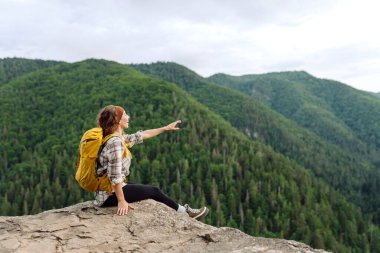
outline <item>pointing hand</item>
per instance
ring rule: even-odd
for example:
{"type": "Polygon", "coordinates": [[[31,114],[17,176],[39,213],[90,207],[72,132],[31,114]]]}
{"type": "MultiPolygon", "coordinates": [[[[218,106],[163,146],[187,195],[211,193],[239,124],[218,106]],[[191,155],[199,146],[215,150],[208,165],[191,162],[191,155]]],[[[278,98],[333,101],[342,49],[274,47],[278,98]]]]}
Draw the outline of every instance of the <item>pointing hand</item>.
{"type": "Polygon", "coordinates": [[[174,122],[164,127],[164,128],[166,131],[175,130],[177,130],[181,129],[175,126],[183,121],[180,120],[178,120],[174,122]]]}

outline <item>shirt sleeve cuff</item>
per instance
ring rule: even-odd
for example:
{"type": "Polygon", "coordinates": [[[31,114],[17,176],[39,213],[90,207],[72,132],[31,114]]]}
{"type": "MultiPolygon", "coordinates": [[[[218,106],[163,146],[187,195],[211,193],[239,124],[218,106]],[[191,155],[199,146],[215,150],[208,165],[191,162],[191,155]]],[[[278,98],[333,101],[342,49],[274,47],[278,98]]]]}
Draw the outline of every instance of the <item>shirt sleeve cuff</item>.
{"type": "Polygon", "coordinates": [[[124,181],[122,176],[118,176],[120,177],[113,178],[111,181],[111,184],[114,185],[119,184],[117,183],[122,183],[124,181]]]}
{"type": "Polygon", "coordinates": [[[136,144],[144,143],[143,142],[143,133],[142,132],[144,131],[140,130],[136,133],[137,140],[136,144]]]}

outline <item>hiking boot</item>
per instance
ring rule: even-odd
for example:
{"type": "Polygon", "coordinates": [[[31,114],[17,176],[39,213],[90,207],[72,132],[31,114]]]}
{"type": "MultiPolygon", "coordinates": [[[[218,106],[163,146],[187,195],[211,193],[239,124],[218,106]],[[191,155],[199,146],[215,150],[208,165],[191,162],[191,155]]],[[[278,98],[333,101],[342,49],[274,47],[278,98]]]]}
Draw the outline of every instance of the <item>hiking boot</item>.
{"type": "Polygon", "coordinates": [[[199,209],[196,209],[190,208],[188,204],[185,204],[184,206],[186,209],[186,211],[190,217],[195,219],[199,220],[206,216],[207,215],[209,210],[208,209],[207,207],[203,207],[199,209]]]}

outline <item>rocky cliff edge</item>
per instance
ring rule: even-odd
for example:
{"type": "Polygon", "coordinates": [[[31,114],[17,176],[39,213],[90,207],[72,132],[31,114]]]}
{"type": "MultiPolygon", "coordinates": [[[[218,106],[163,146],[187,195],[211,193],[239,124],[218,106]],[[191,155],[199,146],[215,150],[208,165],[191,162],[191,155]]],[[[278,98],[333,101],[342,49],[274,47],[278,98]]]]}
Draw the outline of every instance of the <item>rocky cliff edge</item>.
{"type": "Polygon", "coordinates": [[[131,211],[125,216],[116,216],[116,207],[104,208],[95,207],[90,201],[59,209],[51,210],[35,215],[12,217],[0,216],[0,253],[7,252],[122,252],[246,252],[262,252],[271,253],[284,252],[321,253],[326,251],[314,249],[302,243],[287,240],[262,238],[249,236],[239,230],[226,227],[217,228],[190,218],[185,214],[178,213],[160,203],[150,200],[146,200],[132,204],[137,208],[131,211]]]}

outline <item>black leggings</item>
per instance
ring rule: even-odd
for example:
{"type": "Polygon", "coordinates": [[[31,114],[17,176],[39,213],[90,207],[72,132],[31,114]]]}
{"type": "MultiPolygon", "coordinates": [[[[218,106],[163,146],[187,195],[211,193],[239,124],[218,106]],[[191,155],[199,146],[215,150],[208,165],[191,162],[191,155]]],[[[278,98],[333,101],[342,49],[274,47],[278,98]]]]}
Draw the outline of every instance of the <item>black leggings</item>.
{"type": "MultiPolygon", "coordinates": [[[[149,185],[138,184],[130,182],[128,182],[123,188],[124,197],[127,202],[130,203],[147,199],[153,199],[167,205],[175,210],[178,210],[179,205],[167,196],[157,187],[149,185]]],[[[102,205],[102,207],[117,206],[118,202],[115,192],[113,195],[109,196],[106,200],[102,205]]]]}

